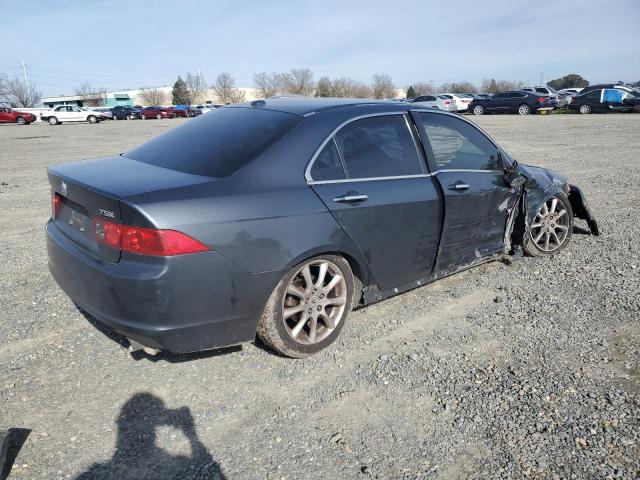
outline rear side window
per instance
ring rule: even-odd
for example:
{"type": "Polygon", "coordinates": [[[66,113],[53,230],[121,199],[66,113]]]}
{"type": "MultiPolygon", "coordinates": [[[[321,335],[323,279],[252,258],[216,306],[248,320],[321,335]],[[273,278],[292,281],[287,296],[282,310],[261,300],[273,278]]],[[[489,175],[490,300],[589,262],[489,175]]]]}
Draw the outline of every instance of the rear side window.
{"type": "Polygon", "coordinates": [[[352,122],[341,129],[334,137],[343,157],[349,178],[364,178],[414,175],[422,173],[421,163],[413,140],[403,115],[387,115],[366,118],[352,122]]]}
{"type": "Polygon", "coordinates": [[[421,113],[420,116],[422,127],[427,136],[432,149],[436,164],[438,169],[495,170],[499,170],[499,163],[497,153],[497,147],[481,132],[471,125],[464,121],[448,115],[421,113]]]}
{"type": "Polygon", "coordinates": [[[334,139],[331,139],[325,146],[321,152],[316,158],[314,162],[310,173],[314,181],[345,179],[345,174],[340,157],[334,139]]]}
{"type": "Polygon", "coordinates": [[[300,116],[276,111],[248,108],[227,107],[218,109],[210,114],[201,116],[169,131],[124,154],[125,157],[160,167],[192,174],[214,177],[224,177],[233,173],[272,145],[300,121],[300,116]]]}

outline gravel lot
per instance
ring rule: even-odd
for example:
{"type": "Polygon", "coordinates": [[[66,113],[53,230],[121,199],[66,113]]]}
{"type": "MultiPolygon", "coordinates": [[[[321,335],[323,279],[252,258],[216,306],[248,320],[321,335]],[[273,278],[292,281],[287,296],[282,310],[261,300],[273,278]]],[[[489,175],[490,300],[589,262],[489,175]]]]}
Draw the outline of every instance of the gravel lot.
{"type": "Polygon", "coordinates": [[[473,118],[519,161],[557,169],[583,188],[604,233],[596,238],[577,228],[569,248],[553,259],[520,258],[510,265],[493,262],[353,313],[340,339],[331,349],[303,362],[282,358],[254,344],[220,352],[188,356],[136,357],[88,323],[56,285],[48,273],[43,227],[51,211],[45,165],[121,152],[185,120],[104,122],[100,124],[0,126],[0,429],[20,427],[32,430],[15,462],[10,479],[127,478],[385,478],[409,479],[510,478],[639,478],[640,472],[640,143],[640,115],[489,116],[473,118]]]}

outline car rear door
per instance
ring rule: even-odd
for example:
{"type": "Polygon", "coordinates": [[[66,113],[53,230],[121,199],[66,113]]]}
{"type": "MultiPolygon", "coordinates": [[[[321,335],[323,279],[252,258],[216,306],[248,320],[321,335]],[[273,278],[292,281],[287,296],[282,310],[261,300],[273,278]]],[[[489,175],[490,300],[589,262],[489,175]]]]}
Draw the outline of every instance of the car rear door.
{"type": "Polygon", "coordinates": [[[507,110],[508,106],[508,102],[507,93],[503,92],[504,93],[499,93],[488,99],[484,104],[486,110],[496,112],[503,112],[507,110]]]}
{"type": "Polygon", "coordinates": [[[347,123],[331,138],[327,139],[308,167],[306,175],[308,183],[322,200],[336,220],[369,262],[369,267],[382,291],[398,291],[418,285],[430,278],[440,236],[442,217],[441,197],[434,180],[427,172],[410,123],[404,112],[377,114],[355,118],[347,123]]]}
{"type": "Polygon", "coordinates": [[[10,110],[6,108],[0,108],[0,123],[4,123],[13,122],[13,117],[10,110]]]}
{"type": "Polygon", "coordinates": [[[428,156],[430,166],[444,193],[444,217],[442,235],[435,271],[435,275],[445,275],[476,262],[485,257],[501,252],[504,247],[504,235],[508,216],[517,199],[517,194],[507,183],[500,166],[499,149],[487,136],[471,123],[455,116],[436,113],[416,112],[415,116],[428,156]]]}

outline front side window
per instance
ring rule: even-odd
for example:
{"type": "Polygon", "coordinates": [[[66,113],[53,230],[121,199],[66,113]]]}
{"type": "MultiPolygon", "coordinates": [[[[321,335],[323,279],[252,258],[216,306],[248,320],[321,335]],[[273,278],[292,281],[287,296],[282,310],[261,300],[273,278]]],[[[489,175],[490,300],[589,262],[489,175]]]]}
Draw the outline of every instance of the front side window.
{"type": "Polygon", "coordinates": [[[422,128],[428,138],[435,160],[438,169],[449,170],[454,169],[477,170],[499,170],[497,147],[480,131],[465,121],[448,115],[421,113],[420,118],[422,128]]]}
{"type": "Polygon", "coordinates": [[[343,157],[347,171],[348,178],[364,178],[415,175],[423,173],[416,147],[403,115],[385,115],[365,118],[351,122],[341,129],[335,136],[336,143],[343,157]]]}

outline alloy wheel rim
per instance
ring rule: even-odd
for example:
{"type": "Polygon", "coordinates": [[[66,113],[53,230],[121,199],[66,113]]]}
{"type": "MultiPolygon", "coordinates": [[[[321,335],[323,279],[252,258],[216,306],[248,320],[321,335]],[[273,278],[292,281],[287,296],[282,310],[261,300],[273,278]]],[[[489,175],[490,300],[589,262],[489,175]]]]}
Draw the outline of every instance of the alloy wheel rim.
{"type": "Polygon", "coordinates": [[[307,345],[317,344],[327,338],[338,326],[344,316],[347,301],[347,287],[345,277],[337,265],[327,260],[316,260],[305,263],[292,278],[285,292],[282,307],[282,315],[285,329],[290,337],[297,343],[307,345]]]}
{"type": "Polygon", "coordinates": [[[527,106],[523,105],[519,107],[519,113],[522,114],[528,114],[529,112],[529,108],[527,106]]]}
{"type": "Polygon", "coordinates": [[[565,242],[568,236],[569,230],[569,218],[567,209],[563,201],[556,197],[552,197],[545,201],[536,215],[530,229],[530,235],[532,240],[539,249],[546,252],[552,252],[560,248],[565,242]]]}
{"type": "Polygon", "coordinates": [[[474,113],[477,114],[481,114],[483,110],[481,106],[476,106],[474,109],[474,113]]]}

